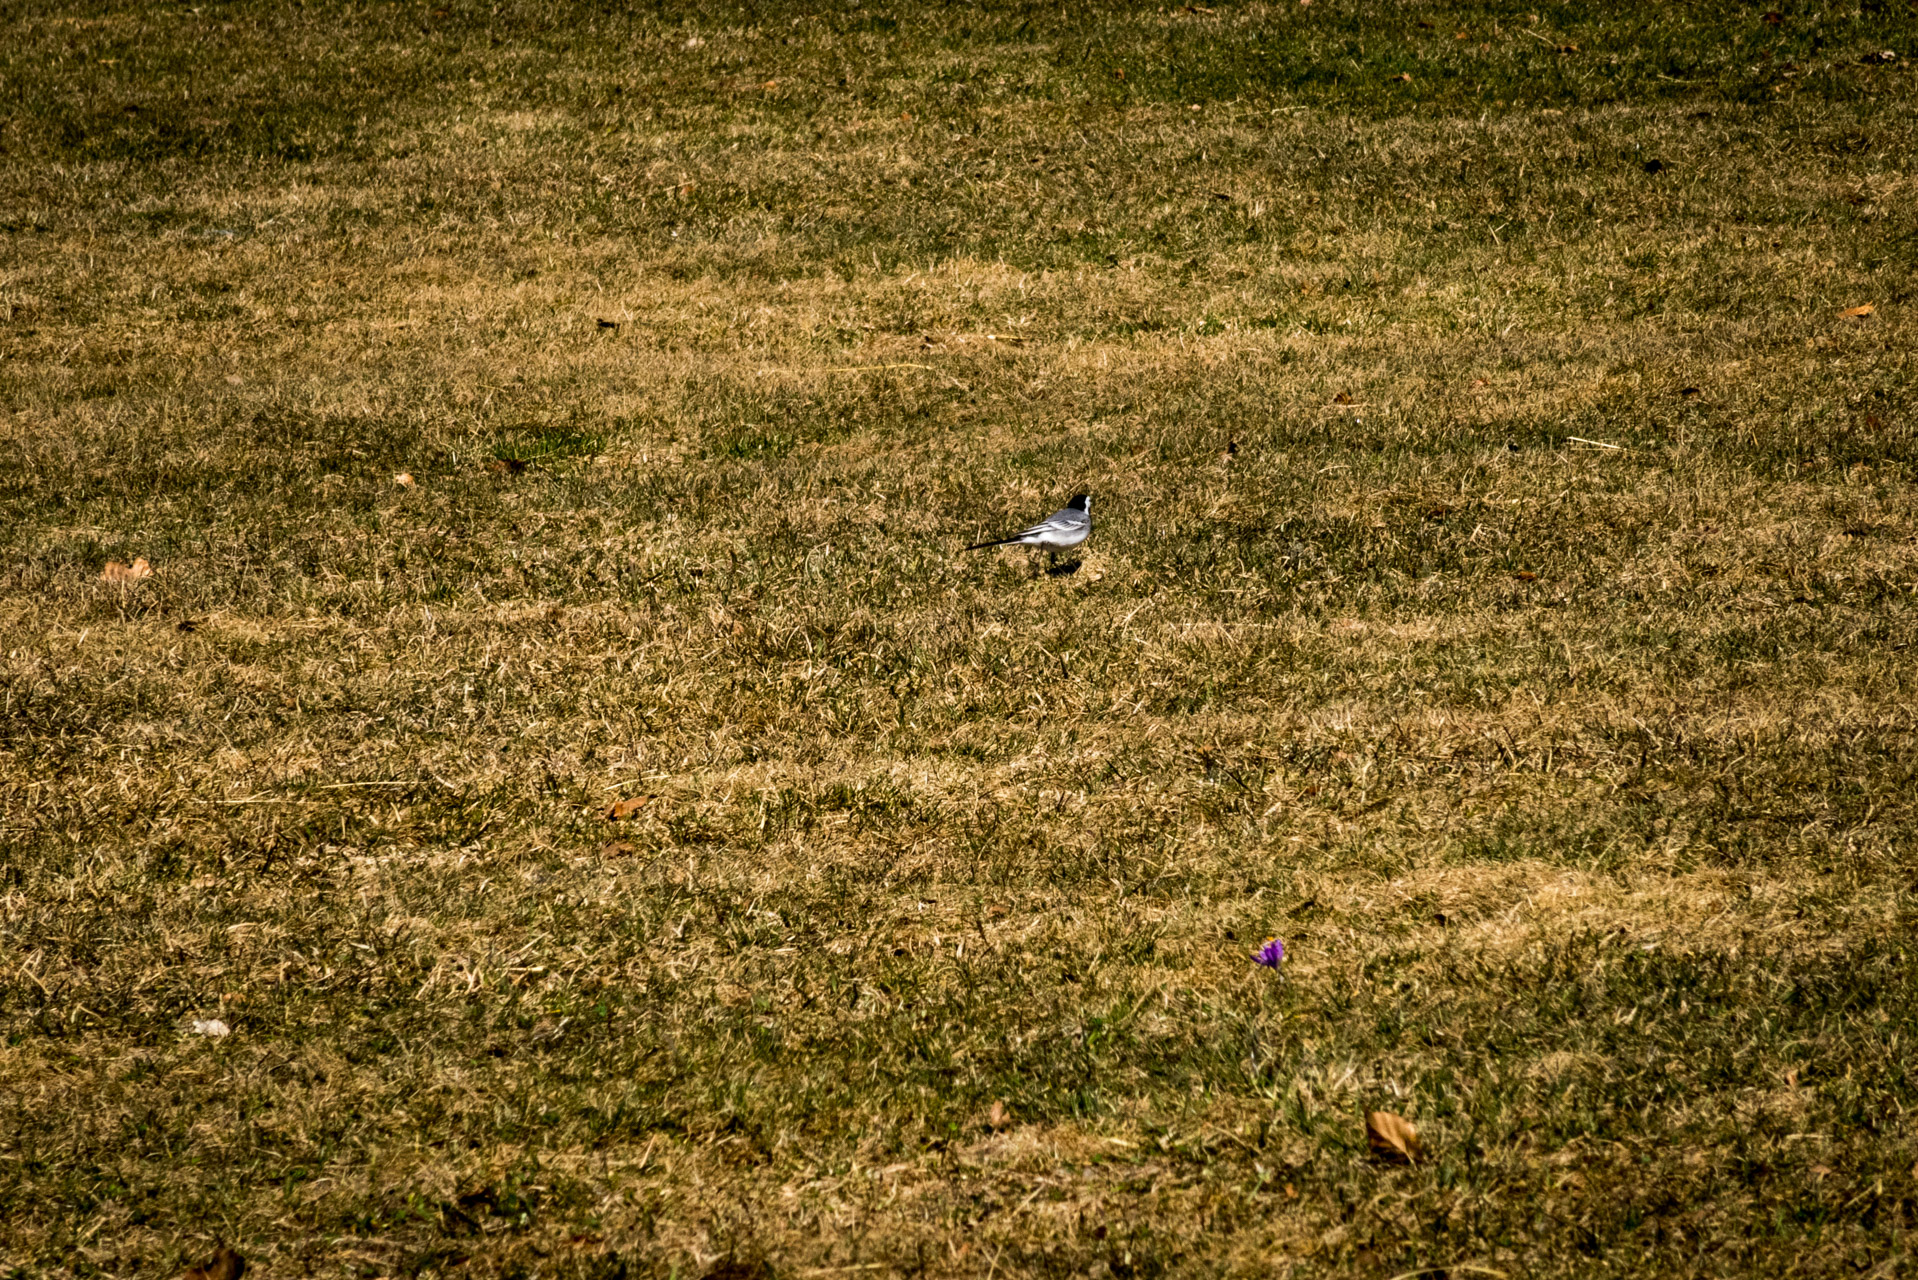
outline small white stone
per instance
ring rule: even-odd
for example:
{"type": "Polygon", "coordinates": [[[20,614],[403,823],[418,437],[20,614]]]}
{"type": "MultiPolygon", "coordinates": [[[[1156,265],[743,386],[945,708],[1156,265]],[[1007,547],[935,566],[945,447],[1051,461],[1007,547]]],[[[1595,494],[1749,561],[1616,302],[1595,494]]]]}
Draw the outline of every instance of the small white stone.
{"type": "Polygon", "coordinates": [[[224,1037],[230,1034],[230,1029],[224,1021],[217,1019],[208,1020],[194,1020],[191,1024],[190,1030],[195,1034],[216,1038],[224,1037]]]}

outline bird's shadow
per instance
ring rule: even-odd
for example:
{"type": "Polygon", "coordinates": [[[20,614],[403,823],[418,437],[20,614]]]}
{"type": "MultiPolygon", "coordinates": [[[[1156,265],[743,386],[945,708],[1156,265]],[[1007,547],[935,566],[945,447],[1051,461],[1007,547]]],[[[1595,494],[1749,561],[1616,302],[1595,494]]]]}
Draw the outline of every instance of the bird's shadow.
{"type": "Polygon", "coordinates": [[[1045,571],[1046,576],[1055,577],[1062,577],[1069,576],[1079,571],[1083,562],[1076,560],[1050,566],[1045,571]]]}

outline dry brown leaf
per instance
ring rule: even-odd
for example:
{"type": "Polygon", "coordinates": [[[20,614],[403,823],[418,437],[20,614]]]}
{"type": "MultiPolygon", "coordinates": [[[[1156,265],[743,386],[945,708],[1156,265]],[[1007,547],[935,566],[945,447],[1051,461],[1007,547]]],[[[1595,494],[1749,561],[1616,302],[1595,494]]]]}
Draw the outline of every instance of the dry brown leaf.
{"type": "Polygon", "coordinates": [[[1520,571],[1514,575],[1515,579],[1522,582],[1533,582],[1537,581],[1538,577],[1536,573],[1529,571],[1520,571]]]}
{"type": "Polygon", "coordinates": [[[147,560],[142,557],[137,559],[130,565],[117,561],[108,561],[100,575],[104,581],[124,585],[131,585],[151,576],[152,570],[147,560]]]}
{"type": "Polygon", "coordinates": [[[1364,1113],[1368,1141],[1374,1154],[1389,1161],[1411,1163],[1422,1158],[1422,1149],[1416,1128],[1406,1119],[1391,1112],[1376,1111],[1364,1113]]]}
{"type": "Polygon", "coordinates": [[[229,1247],[221,1245],[207,1262],[183,1273],[181,1280],[238,1280],[245,1273],[248,1264],[241,1255],[229,1247]]]}
{"type": "Polygon", "coordinates": [[[604,813],[604,818],[609,821],[617,821],[634,817],[653,798],[649,795],[619,800],[613,803],[604,813]]]}
{"type": "Polygon", "coordinates": [[[1843,310],[1839,313],[1845,317],[1862,319],[1875,313],[1875,308],[1874,304],[1863,304],[1858,306],[1851,307],[1843,310]]]}
{"type": "Polygon", "coordinates": [[[600,845],[599,854],[603,857],[618,857],[631,856],[637,852],[637,846],[628,841],[620,840],[609,840],[600,845]]]}
{"type": "Polygon", "coordinates": [[[398,486],[405,488],[413,487],[415,483],[414,478],[409,471],[395,474],[394,483],[398,486]]]}
{"type": "Polygon", "coordinates": [[[998,1130],[1005,1127],[1008,1119],[1006,1108],[1002,1100],[995,1100],[990,1107],[986,1121],[987,1128],[998,1130]]]}

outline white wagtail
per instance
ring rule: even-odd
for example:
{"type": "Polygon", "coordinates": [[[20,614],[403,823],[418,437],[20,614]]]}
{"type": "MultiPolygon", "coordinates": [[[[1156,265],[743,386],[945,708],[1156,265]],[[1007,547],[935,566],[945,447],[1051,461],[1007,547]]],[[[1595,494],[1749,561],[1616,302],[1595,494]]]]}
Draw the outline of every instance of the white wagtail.
{"type": "Polygon", "coordinates": [[[973,544],[965,549],[972,550],[1004,545],[1020,545],[1037,547],[1046,550],[1054,560],[1059,551],[1078,546],[1090,536],[1092,525],[1089,513],[1090,495],[1081,494],[1073,497],[1067,506],[1040,522],[1009,537],[973,544]]]}

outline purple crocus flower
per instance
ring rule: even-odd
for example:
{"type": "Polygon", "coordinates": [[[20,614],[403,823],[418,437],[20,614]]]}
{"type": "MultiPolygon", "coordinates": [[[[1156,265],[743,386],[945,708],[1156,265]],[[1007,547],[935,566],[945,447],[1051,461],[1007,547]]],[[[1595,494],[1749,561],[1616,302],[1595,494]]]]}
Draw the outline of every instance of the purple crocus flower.
{"type": "Polygon", "coordinates": [[[1286,948],[1283,940],[1275,937],[1270,939],[1257,951],[1250,956],[1256,964],[1270,968],[1277,969],[1286,958],[1286,948]]]}

